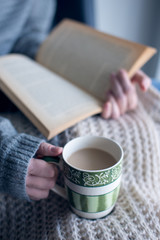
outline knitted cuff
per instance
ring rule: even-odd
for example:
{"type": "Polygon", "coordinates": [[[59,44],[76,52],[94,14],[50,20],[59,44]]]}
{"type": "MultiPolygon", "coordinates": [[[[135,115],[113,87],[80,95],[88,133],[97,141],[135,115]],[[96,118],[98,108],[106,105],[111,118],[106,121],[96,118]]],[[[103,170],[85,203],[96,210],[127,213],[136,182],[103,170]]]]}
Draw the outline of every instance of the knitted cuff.
{"type": "Polygon", "coordinates": [[[30,200],[27,194],[26,195],[25,184],[25,179],[26,177],[29,160],[33,157],[38,149],[40,144],[43,141],[35,137],[25,134],[19,134],[4,142],[3,147],[3,157],[4,161],[1,166],[0,181],[0,187],[2,191],[18,198],[25,199],[29,201],[30,200]]]}

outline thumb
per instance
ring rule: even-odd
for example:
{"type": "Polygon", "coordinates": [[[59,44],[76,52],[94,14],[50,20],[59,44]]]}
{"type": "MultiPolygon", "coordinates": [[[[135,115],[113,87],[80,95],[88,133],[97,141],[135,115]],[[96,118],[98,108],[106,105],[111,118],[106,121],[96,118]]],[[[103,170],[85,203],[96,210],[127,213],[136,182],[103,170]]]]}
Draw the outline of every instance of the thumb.
{"type": "Polygon", "coordinates": [[[134,82],[138,83],[139,87],[140,85],[141,90],[145,92],[146,91],[147,91],[151,84],[151,80],[143,71],[139,70],[140,71],[137,71],[135,75],[132,77],[131,81],[134,82]]]}
{"type": "Polygon", "coordinates": [[[63,149],[62,147],[58,147],[48,143],[44,142],[40,144],[39,148],[36,153],[37,155],[46,156],[56,156],[61,154],[63,149]]]}

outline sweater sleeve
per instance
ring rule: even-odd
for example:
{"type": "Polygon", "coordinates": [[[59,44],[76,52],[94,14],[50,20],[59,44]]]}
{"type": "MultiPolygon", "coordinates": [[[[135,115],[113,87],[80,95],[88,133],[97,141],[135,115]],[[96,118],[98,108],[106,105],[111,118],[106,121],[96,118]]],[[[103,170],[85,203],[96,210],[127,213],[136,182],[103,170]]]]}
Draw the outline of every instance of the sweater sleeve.
{"type": "Polygon", "coordinates": [[[43,0],[38,0],[40,1],[33,1],[32,8],[30,11],[30,14],[19,37],[12,50],[12,53],[20,53],[28,56],[32,58],[35,58],[35,56],[40,45],[45,39],[48,35],[49,31],[51,30],[51,26],[53,22],[54,15],[56,7],[56,1],[52,0],[47,0],[47,2],[43,0]]]}
{"type": "Polygon", "coordinates": [[[15,129],[10,122],[10,121],[0,116],[0,192],[7,193],[15,197],[23,199],[30,200],[26,192],[25,187],[25,180],[27,172],[28,164],[30,160],[35,154],[38,149],[40,144],[42,140],[32,136],[25,134],[18,134],[15,129]]]}

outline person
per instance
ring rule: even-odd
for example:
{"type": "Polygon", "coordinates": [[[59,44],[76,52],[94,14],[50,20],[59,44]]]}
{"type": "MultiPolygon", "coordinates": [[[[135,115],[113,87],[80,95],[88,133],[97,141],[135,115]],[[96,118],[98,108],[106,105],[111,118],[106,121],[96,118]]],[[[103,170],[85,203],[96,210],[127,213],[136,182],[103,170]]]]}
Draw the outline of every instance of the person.
{"type": "MultiPolygon", "coordinates": [[[[41,159],[42,156],[57,156],[61,154],[63,149],[60,147],[49,144],[43,140],[27,134],[21,133],[18,134],[10,121],[3,117],[0,117],[0,192],[11,194],[13,196],[28,200],[39,200],[48,197],[49,191],[55,184],[58,175],[58,171],[54,164],[49,164],[41,159]]],[[[18,0],[0,1],[0,7],[1,11],[0,18],[0,55],[4,55],[10,53],[22,53],[32,58],[36,55],[37,49],[47,36],[51,28],[51,24],[55,11],[56,6],[53,0],[44,1],[42,0],[37,1],[33,0],[24,1],[18,0]]],[[[111,73],[111,87],[110,91],[106,93],[106,101],[103,107],[102,117],[106,119],[112,118],[116,119],[125,113],[136,108],[138,100],[135,84],[139,84],[141,91],[147,91],[150,85],[150,79],[145,73],[140,70],[130,80],[125,69],[121,69],[116,73],[111,73]]]]}

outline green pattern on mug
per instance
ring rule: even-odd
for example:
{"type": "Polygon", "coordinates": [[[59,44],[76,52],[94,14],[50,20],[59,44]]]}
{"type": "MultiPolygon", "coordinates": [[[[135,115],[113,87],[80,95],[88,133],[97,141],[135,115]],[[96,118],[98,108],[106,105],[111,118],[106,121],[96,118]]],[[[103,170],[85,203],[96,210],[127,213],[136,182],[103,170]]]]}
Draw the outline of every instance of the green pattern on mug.
{"type": "Polygon", "coordinates": [[[121,175],[122,167],[122,161],[120,161],[118,165],[113,168],[107,169],[106,171],[96,172],[89,172],[79,171],[71,167],[65,163],[64,164],[64,174],[66,178],[72,182],[81,186],[91,187],[95,187],[104,186],[109,184],[113,182],[121,175]]]}
{"type": "Polygon", "coordinates": [[[114,205],[117,199],[119,193],[120,185],[118,185],[116,189],[106,194],[102,195],[94,196],[82,195],[73,191],[68,187],[67,188],[67,192],[69,200],[72,206],[78,210],[85,212],[92,213],[94,213],[104,211],[108,209],[114,205]]]}

